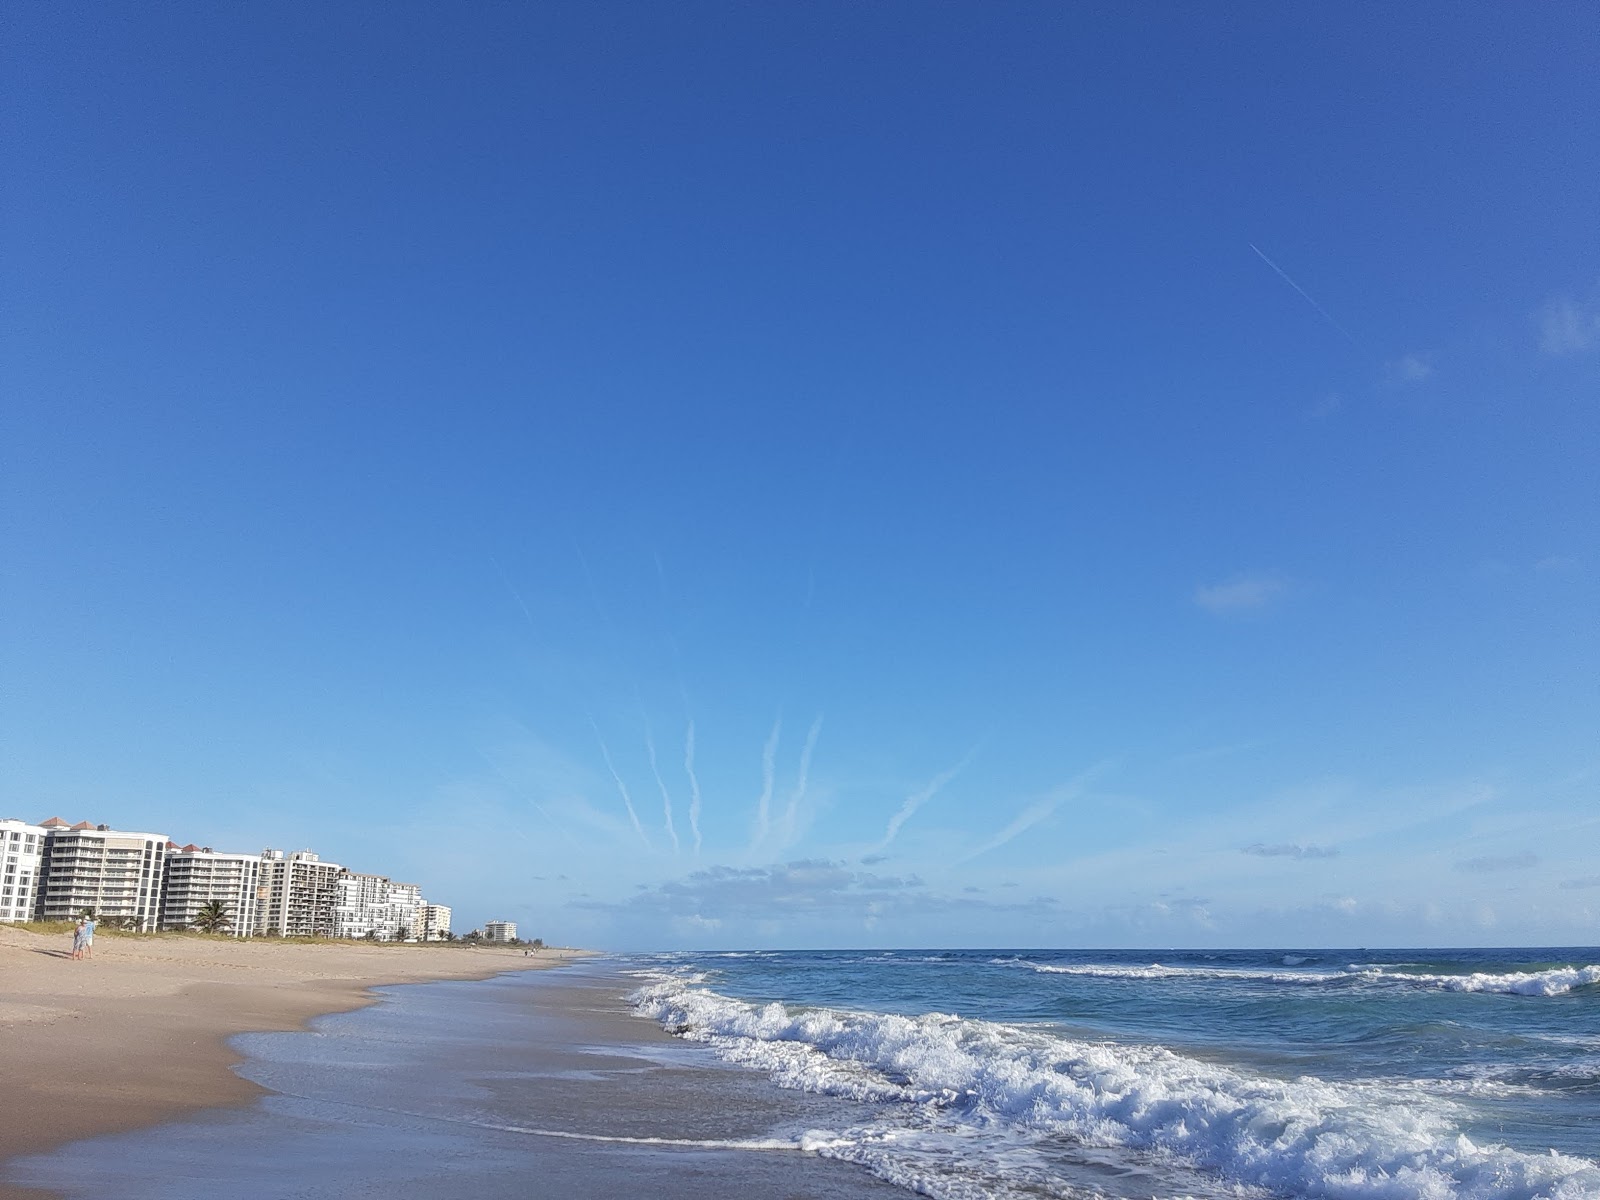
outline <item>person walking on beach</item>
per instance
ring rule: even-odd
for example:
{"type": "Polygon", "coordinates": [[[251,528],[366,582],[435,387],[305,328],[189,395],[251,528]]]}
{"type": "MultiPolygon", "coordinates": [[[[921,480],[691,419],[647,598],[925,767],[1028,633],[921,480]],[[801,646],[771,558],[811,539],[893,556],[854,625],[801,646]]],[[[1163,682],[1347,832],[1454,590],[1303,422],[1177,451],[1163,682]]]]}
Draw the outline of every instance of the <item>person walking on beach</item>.
{"type": "Polygon", "coordinates": [[[81,917],[74,927],[72,949],[70,956],[72,960],[79,960],[83,958],[84,944],[84,930],[85,920],[81,917]]]}
{"type": "Polygon", "coordinates": [[[95,918],[91,915],[84,918],[81,926],[82,932],[82,958],[92,958],[93,939],[96,926],[95,918]]]}

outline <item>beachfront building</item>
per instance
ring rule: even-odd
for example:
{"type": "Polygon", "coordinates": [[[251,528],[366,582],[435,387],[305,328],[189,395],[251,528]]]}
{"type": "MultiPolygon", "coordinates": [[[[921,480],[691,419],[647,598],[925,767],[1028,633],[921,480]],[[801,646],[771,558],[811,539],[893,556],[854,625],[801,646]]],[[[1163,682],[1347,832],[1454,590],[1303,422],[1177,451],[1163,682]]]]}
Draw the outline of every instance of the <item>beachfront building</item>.
{"type": "Polygon", "coordinates": [[[37,887],[41,877],[47,831],[41,826],[30,824],[17,819],[0,819],[0,922],[30,921],[35,915],[37,887]]]}
{"type": "Polygon", "coordinates": [[[337,881],[343,869],[339,864],[321,861],[318,855],[306,849],[286,854],[282,850],[268,849],[262,852],[254,929],[258,935],[294,936],[333,936],[335,909],[339,895],[337,881]]]}
{"type": "Polygon", "coordinates": [[[230,922],[229,932],[235,937],[248,937],[254,933],[263,859],[258,855],[221,853],[191,844],[181,847],[169,843],[167,847],[164,888],[159,927],[168,930],[192,929],[203,907],[217,901],[225,906],[230,922]]]}
{"type": "Polygon", "coordinates": [[[514,922],[506,921],[488,921],[484,927],[485,940],[492,942],[505,943],[511,943],[517,941],[517,927],[514,922]]]}
{"type": "Polygon", "coordinates": [[[334,918],[334,936],[344,938],[371,938],[383,941],[414,940],[420,936],[423,901],[418,885],[394,882],[385,876],[348,871],[341,873],[336,882],[338,894],[334,918]]]}
{"type": "Polygon", "coordinates": [[[103,923],[113,922],[148,933],[157,927],[161,904],[167,837],[162,834],[121,831],[83,821],[71,827],[58,817],[40,823],[46,832],[43,874],[36,910],[41,920],[72,920],[90,911],[103,923]]]}
{"type": "Polygon", "coordinates": [[[425,903],[421,906],[418,939],[422,941],[441,941],[450,940],[452,911],[449,906],[425,903]]]}

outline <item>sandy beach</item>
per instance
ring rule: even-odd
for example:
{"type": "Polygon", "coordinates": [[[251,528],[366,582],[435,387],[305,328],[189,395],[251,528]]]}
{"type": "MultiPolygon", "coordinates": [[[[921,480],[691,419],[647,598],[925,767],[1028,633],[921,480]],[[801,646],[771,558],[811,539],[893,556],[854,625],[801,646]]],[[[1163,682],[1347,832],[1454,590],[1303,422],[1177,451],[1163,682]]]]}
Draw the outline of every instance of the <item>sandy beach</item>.
{"type": "MultiPolygon", "coordinates": [[[[94,1135],[153,1125],[203,1107],[249,1104],[262,1090],[229,1070],[240,1058],[225,1042],[235,1033],[296,1030],[313,1016],[356,1008],[372,1001],[368,988],[383,984],[489,977],[502,972],[553,967],[582,955],[581,951],[545,950],[526,957],[520,948],[311,943],[174,937],[100,936],[90,961],[71,961],[67,935],[46,936],[0,925],[0,1045],[5,1085],[0,1091],[0,1162],[94,1135]]],[[[0,1183],[2,1200],[42,1195],[0,1183]]]]}

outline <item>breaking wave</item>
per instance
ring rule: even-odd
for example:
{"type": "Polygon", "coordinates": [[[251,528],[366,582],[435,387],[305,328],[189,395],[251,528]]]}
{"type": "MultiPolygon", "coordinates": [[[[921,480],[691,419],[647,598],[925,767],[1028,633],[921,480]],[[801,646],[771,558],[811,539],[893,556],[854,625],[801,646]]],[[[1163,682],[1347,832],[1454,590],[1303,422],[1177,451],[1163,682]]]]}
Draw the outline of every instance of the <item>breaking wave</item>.
{"type": "Polygon", "coordinates": [[[1569,966],[1529,972],[1453,974],[1409,972],[1375,964],[1353,964],[1341,971],[1282,971],[1242,968],[1178,967],[1160,965],[1130,966],[1088,964],[1055,965],[1022,959],[994,960],[1022,966],[1041,973],[1133,980],[1174,979],[1238,980],[1302,986],[1350,985],[1354,983],[1464,992],[1498,993],[1546,997],[1564,995],[1577,988],[1600,984],[1600,965],[1569,966]]]}
{"type": "Polygon", "coordinates": [[[1450,1100],[1381,1085],[1334,1082],[1309,1076],[1279,1081],[1177,1054],[1161,1047],[1072,1040],[1047,1031],[934,1013],[916,1016],[751,1005],[679,979],[660,979],[630,996],[637,1009],[678,1035],[709,1044],[725,1059],[765,1071],[781,1086],[913,1109],[934,1125],[904,1144],[887,1134],[808,1135],[808,1149],[863,1163],[880,1175],[944,1198],[988,1194],[949,1162],[935,1169],[905,1156],[943,1126],[947,1159],[970,1159],[974,1141],[1045,1148],[1070,1144],[1090,1154],[1110,1150],[1178,1166],[1269,1193],[1339,1200],[1593,1200],[1600,1195],[1600,1163],[1566,1154],[1533,1155],[1499,1145],[1477,1145],[1460,1131],[1461,1110],[1450,1100]]]}

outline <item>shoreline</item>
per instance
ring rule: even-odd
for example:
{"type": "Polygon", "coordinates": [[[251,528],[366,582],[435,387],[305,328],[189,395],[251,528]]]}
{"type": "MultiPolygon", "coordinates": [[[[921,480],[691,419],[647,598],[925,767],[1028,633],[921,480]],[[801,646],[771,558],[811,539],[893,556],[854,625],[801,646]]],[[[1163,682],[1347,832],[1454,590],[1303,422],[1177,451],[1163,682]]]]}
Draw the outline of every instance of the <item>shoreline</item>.
{"type": "MultiPolygon", "coordinates": [[[[0,925],[0,1043],[8,1086],[0,1106],[0,1172],[18,1156],[44,1153],[77,1140],[159,1125],[203,1108],[248,1106],[267,1091],[231,1069],[244,1059],[227,1041],[240,1033],[301,1031],[316,1017],[357,1009],[378,1001],[373,988],[392,984],[485,979],[508,972],[554,968],[587,956],[587,951],[546,949],[526,957],[516,948],[330,943],[111,935],[97,938],[92,960],[70,961],[65,939],[0,925]]],[[[39,1200],[51,1194],[0,1181],[0,1200],[39,1200]]]]}
{"type": "Polygon", "coordinates": [[[423,1200],[524,1200],[531,1194],[590,1200],[646,1195],[658,1200],[745,1200],[752,1196],[840,1200],[905,1200],[905,1188],[804,1144],[809,1131],[849,1128],[870,1113],[854,1100],[776,1086],[767,1072],[728,1064],[707,1047],[679,1039],[630,1004],[630,963],[598,960],[547,972],[510,972],[482,982],[449,981],[384,990],[383,1003],[317,1020],[314,1034],[245,1034],[234,1041],[246,1057],[239,1074],[264,1085],[268,1095],[248,1108],[209,1108],[150,1129],[78,1142],[63,1151],[15,1160],[10,1179],[71,1200],[209,1200],[246,1191],[265,1200],[336,1200],[352,1196],[403,1196],[423,1200]]]}

